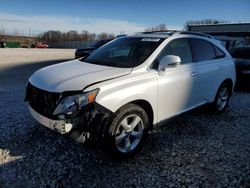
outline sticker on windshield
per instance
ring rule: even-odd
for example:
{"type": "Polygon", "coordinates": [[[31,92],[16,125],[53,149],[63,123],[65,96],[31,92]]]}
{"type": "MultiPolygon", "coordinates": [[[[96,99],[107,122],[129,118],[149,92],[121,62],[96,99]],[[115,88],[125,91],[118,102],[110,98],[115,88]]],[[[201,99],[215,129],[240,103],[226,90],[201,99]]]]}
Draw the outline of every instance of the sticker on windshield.
{"type": "Polygon", "coordinates": [[[160,40],[160,38],[144,38],[140,41],[153,42],[159,42],[160,40]]]}

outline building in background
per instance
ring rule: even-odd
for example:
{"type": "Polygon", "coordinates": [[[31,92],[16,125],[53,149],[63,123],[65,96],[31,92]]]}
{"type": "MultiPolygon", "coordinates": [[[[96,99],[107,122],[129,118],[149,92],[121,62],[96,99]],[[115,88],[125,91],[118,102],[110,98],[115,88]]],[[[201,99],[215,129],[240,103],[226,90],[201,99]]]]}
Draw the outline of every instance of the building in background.
{"type": "Polygon", "coordinates": [[[29,48],[31,45],[32,44],[39,40],[39,38],[37,37],[18,36],[8,35],[0,35],[0,47],[3,48],[18,48],[22,47],[29,48]]]}
{"type": "Polygon", "coordinates": [[[226,23],[222,24],[210,24],[188,25],[187,27],[188,31],[197,32],[201,32],[209,34],[222,41],[224,45],[227,49],[230,49],[236,46],[241,46],[250,45],[250,23],[226,23]]]}

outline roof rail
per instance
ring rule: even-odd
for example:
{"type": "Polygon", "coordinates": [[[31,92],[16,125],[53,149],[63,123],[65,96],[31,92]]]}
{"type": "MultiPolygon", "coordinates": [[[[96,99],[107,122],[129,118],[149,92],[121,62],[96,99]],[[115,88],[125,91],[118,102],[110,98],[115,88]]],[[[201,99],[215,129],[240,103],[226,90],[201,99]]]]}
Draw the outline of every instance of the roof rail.
{"type": "Polygon", "coordinates": [[[187,31],[183,31],[178,34],[189,34],[194,35],[201,36],[213,39],[214,37],[208,34],[199,32],[193,32],[187,31]]]}
{"type": "Polygon", "coordinates": [[[160,30],[158,31],[150,31],[140,32],[138,33],[145,34],[159,33],[166,34],[170,34],[171,35],[176,32],[181,32],[177,30],[160,30]]]}

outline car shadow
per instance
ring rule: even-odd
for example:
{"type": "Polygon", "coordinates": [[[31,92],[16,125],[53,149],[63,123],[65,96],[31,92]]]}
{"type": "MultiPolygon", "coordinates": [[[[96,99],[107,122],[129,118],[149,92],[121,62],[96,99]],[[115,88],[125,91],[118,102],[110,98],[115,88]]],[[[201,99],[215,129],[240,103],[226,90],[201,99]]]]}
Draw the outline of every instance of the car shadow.
{"type": "Polygon", "coordinates": [[[235,88],[235,91],[238,92],[245,92],[249,93],[250,91],[250,79],[248,83],[237,84],[235,88]]]}

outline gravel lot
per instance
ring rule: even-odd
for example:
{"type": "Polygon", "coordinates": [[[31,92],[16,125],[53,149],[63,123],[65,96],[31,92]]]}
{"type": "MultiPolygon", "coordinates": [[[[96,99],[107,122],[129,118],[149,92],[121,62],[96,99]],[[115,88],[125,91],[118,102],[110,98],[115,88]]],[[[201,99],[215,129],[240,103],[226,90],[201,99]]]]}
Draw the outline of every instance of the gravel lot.
{"type": "Polygon", "coordinates": [[[143,151],[138,155],[126,161],[117,161],[96,146],[78,144],[70,138],[57,134],[35,122],[30,116],[26,105],[23,100],[25,92],[25,84],[29,76],[36,70],[41,67],[59,62],[63,59],[73,59],[73,50],[31,49],[0,49],[0,129],[0,187],[121,187],[246,187],[250,187],[250,91],[239,91],[234,93],[226,113],[222,115],[215,115],[208,112],[206,108],[197,110],[184,115],[153,131],[149,135],[143,151]]]}

